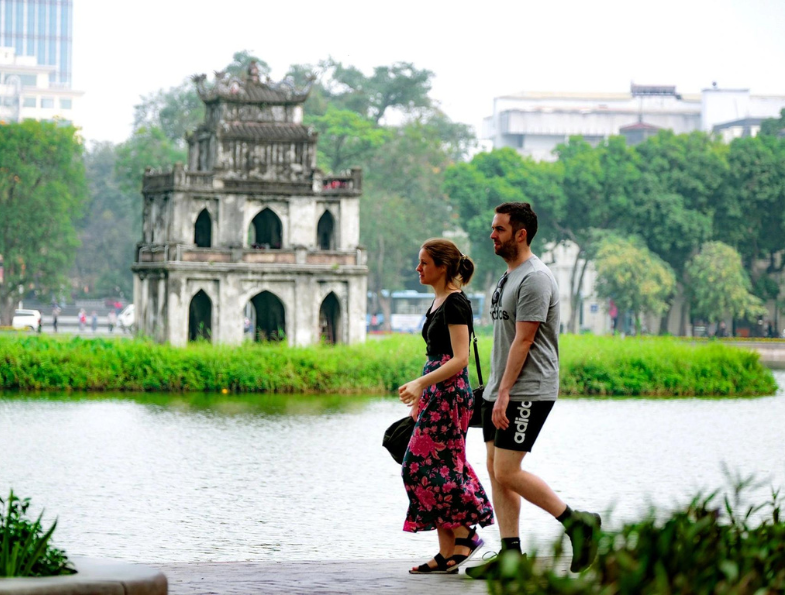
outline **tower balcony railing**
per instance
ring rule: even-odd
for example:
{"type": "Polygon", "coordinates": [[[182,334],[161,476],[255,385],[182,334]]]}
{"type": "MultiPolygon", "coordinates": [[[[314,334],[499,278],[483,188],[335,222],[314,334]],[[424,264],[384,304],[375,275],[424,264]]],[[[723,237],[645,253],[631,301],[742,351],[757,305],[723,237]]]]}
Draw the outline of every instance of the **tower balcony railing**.
{"type": "Polygon", "coordinates": [[[318,265],[331,267],[364,265],[366,260],[364,249],[360,248],[351,251],[331,250],[311,250],[304,247],[285,249],[241,248],[198,248],[191,244],[157,245],[140,244],[137,248],[137,263],[216,263],[237,264],[242,263],[252,265],[256,264],[301,265],[318,265]]]}
{"type": "Polygon", "coordinates": [[[148,168],[143,176],[143,193],[150,194],[169,192],[176,190],[214,190],[232,193],[255,193],[293,195],[317,193],[323,196],[359,196],[362,192],[362,170],[358,167],[336,175],[324,176],[317,170],[312,178],[297,181],[289,180],[266,180],[251,178],[230,177],[213,172],[193,171],[185,170],[182,164],[178,163],[170,170],[155,170],[148,168]]]}
{"type": "Polygon", "coordinates": [[[214,174],[210,172],[186,171],[181,164],[177,164],[171,171],[164,171],[148,169],[145,172],[143,180],[143,193],[153,193],[171,191],[177,188],[182,188],[209,189],[213,188],[214,174]]]}
{"type": "Polygon", "coordinates": [[[359,168],[355,168],[338,175],[327,176],[322,179],[321,194],[326,195],[359,195],[362,191],[362,170],[359,168]]]}

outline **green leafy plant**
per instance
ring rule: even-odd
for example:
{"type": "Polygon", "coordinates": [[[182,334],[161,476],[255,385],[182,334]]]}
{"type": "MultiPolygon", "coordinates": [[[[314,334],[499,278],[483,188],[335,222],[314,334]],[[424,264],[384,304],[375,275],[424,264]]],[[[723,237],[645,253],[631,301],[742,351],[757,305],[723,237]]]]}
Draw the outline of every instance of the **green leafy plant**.
{"type": "Polygon", "coordinates": [[[1,511],[0,522],[0,577],[41,577],[76,573],[63,551],[53,547],[49,543],[57,525],[57,521],[45,532],[42,525],[43,511],[34,522],[25,517],[30,504],[30,498],[21,499],[11,490],[7,499],[0,498],[1,511]]]}
{"type": "Polygon", "coordinates": [[[664,517],[653,510],[641,521],[624,525],[620,530],[603,532],[598,538],[598,556],[593,566],[580,576],[568,575],[558,570],[558,560],[563,555],[562,540],[553,545],[553,554],[557,564],[547,564],[535,554],[522,559],[501,560],[499,580],[489,582],[491,594],[516,594],[657,595],[661,594],[720,595],[769,595],[785,592],[785,524],[782,520],[778,491],[773,492],[771,500],[759,505],[747,505],[742,495],[753,486],[753,478],[737,479],[730,495],[720,496],[719,492],[696,496],[685,506],[664,517]]]}
{"type": "MultiPolygon", "coordinates": [[[[0,335],[0,388],[14,390],[222,392],[224,388],[234,393],[381,393],[393,390],[421,373],[424,355],[422,338],[416,335],[397,335],[356,345],[290,347],[283,341],[247,342],[240,346],[214,345],[206,341],[191,342],[185,349],[141,339],[120,341],[98,338],[26,335],[0,335]]],[[[629,338],[566,335],[561,339],[560,368],[561,395],[575,396],[740,396],[773,395],[778,388],[771,371],[761,365],[757,352],[735,348],[718,342],[697,344],[661,337],[629,338]]],[[[483,369],[489,369],[492,337],[480,336],[479,345],[483,369]]],[[[472,386],[477,386],[476,370],[473,363],[469,367],[472,386]]]]}

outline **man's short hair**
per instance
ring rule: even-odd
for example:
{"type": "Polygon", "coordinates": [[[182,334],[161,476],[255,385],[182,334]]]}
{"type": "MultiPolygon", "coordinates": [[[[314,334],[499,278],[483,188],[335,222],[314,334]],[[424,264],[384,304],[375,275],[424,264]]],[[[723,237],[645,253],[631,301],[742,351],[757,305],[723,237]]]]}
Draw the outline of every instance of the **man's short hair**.
{"type": "Polygon", "coordinates": [[[527,233],[527,245],[531,245],[531,242],[535,236],[538,228],[538,223],[537,216],[528,202],[507,202],[496,207],[495,212],[499,214],[508,214],[514,233],[516,233],[521,229],[525,229],[527,233]]]}

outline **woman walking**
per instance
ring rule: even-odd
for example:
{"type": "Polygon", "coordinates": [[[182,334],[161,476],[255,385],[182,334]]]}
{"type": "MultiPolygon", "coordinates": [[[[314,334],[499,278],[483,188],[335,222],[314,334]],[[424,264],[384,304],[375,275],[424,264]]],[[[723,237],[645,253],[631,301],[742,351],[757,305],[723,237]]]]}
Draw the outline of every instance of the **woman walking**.
{"type": "Polygon", "coordinates": [[[426,342],[428,359],[423,370],[423,375],[399,387],[400,400],[412,407],[411,412],[416,424],[403,461],[402,476],[410,503],[403,531],[416,532],[436,529],[438,535],[439,551],[430,561],[411,569],[410,573],[453,573],[474,554],[483,542],[476,534],[476,525],[485,526],[493,523],[492,507],[474,471],[466,460],[465,440],[473,405],[473,397],[469,382],[467,369],[472,318],[471,304],[460,288],[470,282],[475,266],[449,239],[432,239],[425,242],[420,250],[418,268],[420,284],[433,286],[435,298],[427,314],[422,333],[426,342]]]}

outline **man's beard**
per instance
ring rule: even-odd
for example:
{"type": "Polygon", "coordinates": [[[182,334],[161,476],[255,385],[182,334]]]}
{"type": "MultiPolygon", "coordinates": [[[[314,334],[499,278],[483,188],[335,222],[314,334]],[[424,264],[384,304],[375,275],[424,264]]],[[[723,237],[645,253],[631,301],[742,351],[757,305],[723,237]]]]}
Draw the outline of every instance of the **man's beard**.
{"type": "Polygon", "coordinates": [[[500,244],[496,250],[496,254],[501,257],[506,261],[511,261],[516,259],[519,253],[519,248],[518,243],[512,238],[508,241],[500,244]]]}

